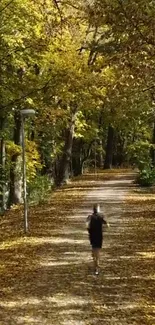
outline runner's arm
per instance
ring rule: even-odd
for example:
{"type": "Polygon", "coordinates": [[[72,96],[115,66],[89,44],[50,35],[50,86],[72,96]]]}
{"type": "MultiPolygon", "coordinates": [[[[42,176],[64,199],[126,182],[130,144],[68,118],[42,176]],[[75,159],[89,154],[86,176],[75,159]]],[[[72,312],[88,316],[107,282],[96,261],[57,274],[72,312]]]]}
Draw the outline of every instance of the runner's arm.
{"type": "Polygon", "coordinates": [[[91,215],[89,215],[86,220],[86,227],[88,231],[90,226],[91,215]]]}
{"type": "Polygon", "coordinates": [[[103,215],[102,222],[108,229],[110,226],[110,225],[104,218],[104,217],[103,215]]]}

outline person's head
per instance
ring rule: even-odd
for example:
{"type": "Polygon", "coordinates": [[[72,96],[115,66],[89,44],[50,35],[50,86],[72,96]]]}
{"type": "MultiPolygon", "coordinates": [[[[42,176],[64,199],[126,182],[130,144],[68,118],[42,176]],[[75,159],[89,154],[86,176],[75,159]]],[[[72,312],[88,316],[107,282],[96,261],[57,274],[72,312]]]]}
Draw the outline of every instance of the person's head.
{"type": "Polygon", "coordinates": [[[98,204],[94,204],[93,209],[94,214],[95,213],[99,213],[100,211],[100,205],[98,204]]]}

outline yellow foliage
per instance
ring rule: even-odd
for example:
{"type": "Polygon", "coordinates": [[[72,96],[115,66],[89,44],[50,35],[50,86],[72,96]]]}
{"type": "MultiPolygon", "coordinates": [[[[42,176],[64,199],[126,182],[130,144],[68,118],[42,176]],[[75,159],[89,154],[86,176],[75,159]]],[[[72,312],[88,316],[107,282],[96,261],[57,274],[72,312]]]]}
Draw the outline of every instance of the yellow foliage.
{"type": "Polygon", "coordinates": [[[10,158],[15,155],[17,155],[17,156],[21,154],[21,146],[17,145],[12,141],[7,141],[6,144],[6,148],[7,154],[8,154],[10,158]]]}
{"type": "Polygon", "coordinates": [[[39,153],[37,149],[37,144],[33,141],[26,140],[26,157],[27,177],[27,181],[30,182],[36,175],[36,171],[41,169],[42,167],[40,159],[40,157],[39,153]]]}
{"type": "MultiPolygon", "coordinates": [[[[26,140],[26,160],[27,176],[27,180],[28,182],[33,179],[36,175],[36,171],[41,169],[42,167],[40,159],[40,156],[37,148],[37,144],[36,143],[32,141],[26,140]]],[[[14,144],[14,142],[12,141],[7,141],[6,144],[6,148],[9,161],[14,155],[19,156],[22,154],[22,147],[18,145],[14,144]]]]}

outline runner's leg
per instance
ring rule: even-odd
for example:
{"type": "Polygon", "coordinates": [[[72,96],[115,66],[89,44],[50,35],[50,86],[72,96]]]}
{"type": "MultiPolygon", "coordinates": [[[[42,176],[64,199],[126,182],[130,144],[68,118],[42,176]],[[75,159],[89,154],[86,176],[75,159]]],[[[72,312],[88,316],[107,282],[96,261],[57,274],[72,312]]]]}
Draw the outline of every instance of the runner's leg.
{"type": "Polygon", "coordinates": [[[94,248],[92,248],[92,256],[94,265],[94,269],[96,269],[96,249],[94,248]]]}
{"type": "Polygon", "coordinates": [[[98,272],[99,264],[99,258],[100,252],[100,248],[92,248],[92,254],[94,265],[95,272],[98,272]]]}
{"type": "Polygon", "coordinates": [[[100,248],[96,248],[96,266],[98,269],[99,265],[100,251],[100,248]]]}

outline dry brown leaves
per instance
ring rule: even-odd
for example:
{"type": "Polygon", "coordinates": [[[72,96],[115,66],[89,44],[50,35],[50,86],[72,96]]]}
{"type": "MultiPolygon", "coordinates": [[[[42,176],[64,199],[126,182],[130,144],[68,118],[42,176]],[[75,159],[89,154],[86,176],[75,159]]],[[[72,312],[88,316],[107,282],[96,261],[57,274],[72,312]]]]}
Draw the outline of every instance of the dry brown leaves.
{"type": "MultiPolygon", "coordinates": [[[[131,178],[131,173],[127,176],[126,171],[117,173],[114,171],[109,174],[101,173],[87,175],[82,178],[76,179],[71,183],[53,193],[48,201],[40,206],[29,208],[29,233],[27,237],[23,237],[23,212],[21,207],[15,208],[8,212],[1,220],[0,233],[1,237],[0,252],[1,259],[0,268],[0,286],[1,290],[0,309],[0,325],[35,325],[60,325],[94,325],[98,324],[111,325],[154,325],[155,321],[154,296],[154,251],[155,246],[154,237],[154,217],[155,211],[153,194],[151,199],[140,199],[140,195],[134,187],[129,188],[131,194],[126,197],[126,201],[118,202],[122,213],[118,220],[114,213],[112,217],[111,227],[107,234],[106,233],[101,266],[103,270],[97,279],[93,274],[90,250],[84,223],[85,218],[92,204],[91,200],[86,202],[83,200],[85,195],[92,190],[101,193],[104,189],[104,180],[113,179],[117,180],[125,178],[131,178]]],[[[117,202],[105,203],[107,213],[111,210],[118,211],[117,202]]],[[[115,185],[110,185],[113,189],[115,185]]],[[[116,192],[116,198],[118,186],[116,192]]]]}

